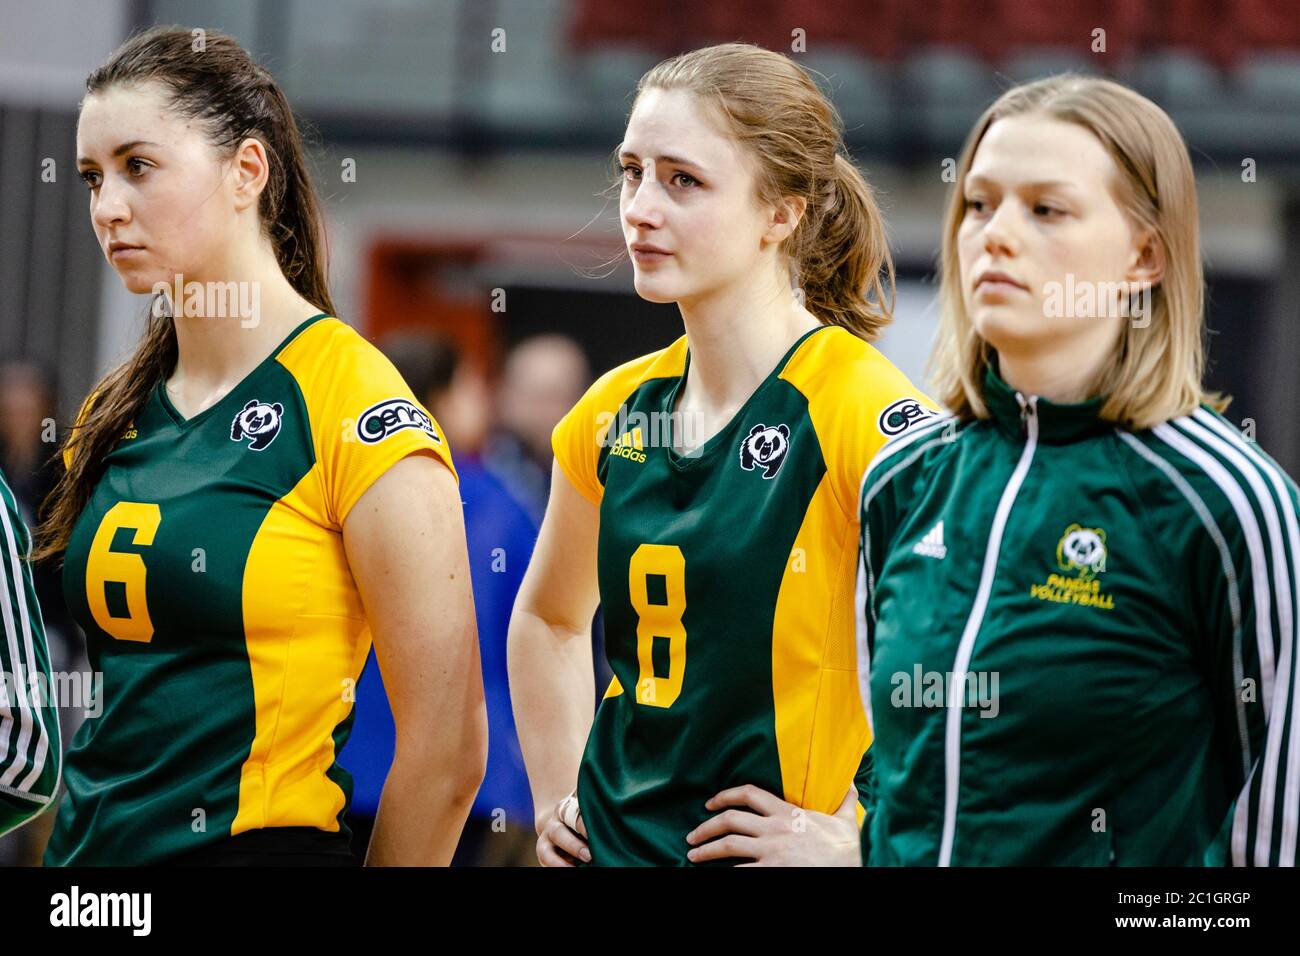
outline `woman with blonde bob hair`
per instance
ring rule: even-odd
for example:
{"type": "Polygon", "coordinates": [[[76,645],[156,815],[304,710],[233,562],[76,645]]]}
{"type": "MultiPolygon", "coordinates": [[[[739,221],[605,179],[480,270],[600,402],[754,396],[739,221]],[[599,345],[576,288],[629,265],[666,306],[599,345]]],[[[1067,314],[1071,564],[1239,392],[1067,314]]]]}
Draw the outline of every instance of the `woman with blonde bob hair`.
{"type": "Polygon", "coordinates": [[[1066,76],[1021,86],[1003,95],[977,123],[963,151],[944,236],[941,334],[935,357],[939,394],[955,417],[886,446],[867,472],[862,492],[864,604],[859,662],[877,733],[878,800],[863,842],[870,862],[885,864],[1293,864],[1300,788],[1300,740],[1293,726],[1299,544],[1296,485],[1217,413],[1224,404],[1203,390],[1203,293],[1194,178],[1186,146],[1168,115],[1150,101],[1112,81],[1066,76]],[[897,674],[948,673],[941,707],[914,706],[897,674]],[[924,543],[935,526],[942,526],[947,555],[924,543]]]}
{"type": "MultiPolygon", "coordinates": [[[[1221,411],[1228,402],[1206,393],[1201,384],[1204,368],[1203,276],[1193,172],[1184,141],[1169,117],[1151,101],[1114,81],[1062,75],[1011,89],[986,111],[968,137],[958,164],[957,182],[969,177],[976,152],[995,122],[1017,116],[1044,115],[1090,133],[1110,155],[1117,168],[1107,180],[1116,210],[1151,243],[1145,253],[1159,257],[1159,274],[1118,277],[1111,285],[1114,291],[1132,294],[1107,300],[1111,316],[1098,304],[1099,319],[1128,316],[1134,321],[1102,323],[1096,333],[1100,340],[1111,340],[1112,352],[1096,365],[1094,378],[1083,388],[1091,395],[1106,396],[1098,416],[1127,428],[1140,429],[1189,413],[1204,401],[1221,411]]],[[[995,348],[973,319],[963,282],[960,239],[969,208],[967,196],[959,188],[952,193],[945,216],[940,295],[941,328],[932,359],[940,402],[958,418],[988,418],[990,413],[983,396],[984,374],[995,348]]],[[[1084,318],[1078,302],[1108,292],[1103,280],[1082,284],[1076,269],[1073,302],[1067,300],[1065,281],[1045,290],[1045,301],[1059,293],[1062,316],[1040,309],[1044,321],[1027,343],[1073,331],[1071,319],[1084,318]]],[[[1064,375],[1074,389],[1082,386],[1079,376],[1064,375]]]]}
{"type": "MultiPolygon", "coordinates": [[[[941,331],[934,356],[938,394],[951,413],[885,445],[863,477],[858,669],[873,730],[874,781],[860,859],[873,865],[1292,865],[1300,810],[1300,742],[1295,708],[1300,537],[1296,486],[1277,465],[1219,415],[1224,403],[1202,388],[1204,319],[1195,183],[1186,145],[1169,117],[1154,103],[1110,80],[1063,75],[1008,90],[977,122],[962,153],[942,244],[941,331]]],[[[825,841],[824,862],[855,862],[842,837],[825,841]]]]}

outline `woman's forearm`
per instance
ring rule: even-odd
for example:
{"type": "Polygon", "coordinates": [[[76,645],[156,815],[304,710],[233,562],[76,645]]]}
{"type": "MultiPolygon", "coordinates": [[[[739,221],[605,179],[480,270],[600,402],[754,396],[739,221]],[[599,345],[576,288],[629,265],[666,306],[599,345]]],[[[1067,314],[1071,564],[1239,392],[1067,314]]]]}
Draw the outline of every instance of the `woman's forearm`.
{"type": "Polygon", "coordinates": [[[384,786],[366,861],[369,866],[403,865],[444,866],[450,863],[483,775],[483,760],[466,761],[467,766],[449,769],[439,760],[398,755],[394,759],[384,786]]]}
{"type": "Polygon", "coordinates": [[[509,678],[517,731],[530,782],[537,819],[542,820],[575,787],[579,765],[591,725],[595,702],[590,626],[583,629],[569,629],[550,624],[534,613],[517,606],[510,625],[508,648],[509,678]]]}

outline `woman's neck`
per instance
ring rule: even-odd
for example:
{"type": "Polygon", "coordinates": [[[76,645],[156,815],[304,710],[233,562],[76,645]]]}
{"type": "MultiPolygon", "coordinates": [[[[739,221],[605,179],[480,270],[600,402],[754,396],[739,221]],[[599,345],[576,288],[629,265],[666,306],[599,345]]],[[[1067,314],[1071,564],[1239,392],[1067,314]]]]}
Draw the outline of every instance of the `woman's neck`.
{"type": "Polygon", "coordinates": [[[789,287],[776,281],[769,284],[749,283],[738,289],[721,292],[707,299],[680,303],[691,359],[680,405],[711,413],[733,410],[743,404],[799,336],[821,324],[800,304],[789,287]]]}
{"type": "Polygon", "coordinates": [[[192,314],[173,300],[178,352],[177,366],[168,383],[169,388],[200,396],[234,386],[270,354],[297,325],[319,311],[293,289],[268,251],[248,263],[229,265],[220,271],[231,279],[208,278],[198,283],[207,301],[206,289],[220,290],[225,297],[214,296],[212,300],[225,302],[216,315],[192,314]]]}
{"type": "Polygon", "coordinates": [[[1094,388],[1103,365],[1109,360],[1109,352],[1100,350],[1091,361],[1081,360],[1080,349],[1075,348],[1044,350],[1040,348],[1021,351],[998,349],[998,370],[1001,377],[1010,387],[1027,396],[1034,395],[1058,404],[1081,403],[1094,397],[1094,388]]]}

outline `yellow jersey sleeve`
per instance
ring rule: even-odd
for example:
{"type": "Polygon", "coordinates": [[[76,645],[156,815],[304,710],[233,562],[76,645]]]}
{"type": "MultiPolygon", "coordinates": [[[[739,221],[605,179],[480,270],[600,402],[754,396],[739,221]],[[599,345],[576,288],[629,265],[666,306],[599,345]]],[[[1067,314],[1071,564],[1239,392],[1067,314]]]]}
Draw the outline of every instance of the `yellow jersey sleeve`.
{"type": "Polygon", "coordinates": [[[71,433],[65,442],[61,455],[66,470],[70,470],[72,463],[78,431],[84,421],[91,404],[92,398],[88,397],[82,404],[75,419],[71,433]]]}
{"type": "Polygon", "coordinates": [[[859,483],[876,451],[889,439],[936,414],[940,408],[873,346],[842,328],[812,337],[787,364],[781,376],[807,396],[809,410],[826,465],[834,497],[851,521],[857,523],[859,483]]]}
{"type": "Polygon", "coordinates": [[[598,507],[603,497],[604,487],[600,472],[600,455],[624,402],[640,384],[653,378],[682,374],[686,353],[686,339],[683,335],[669,348],[638,358],[603,374],[554,428],[552,434],[552,449],[560,469],[573,486],[587,499],[598,507]]]}
{"type": "Polygon", "coordinates": [[[276,357],[295,376],[306,402],[326,518],[331,525],[341,528],[352,508],[370,486],[396,462],[413,453],[429,451],[456,475],[446,436],[428,411],[422,406],[390,361],[361,335],[341,321],[330,317],[305,330],[276,357]]]}
{"type": "Polygon", "coordinates": [[[602,427],[600,423],[604,377],[601,377],[556,425],[552,433],[552,448],[557,463],[569,482],[587,499],[598,506],[603,495],[603,486],[597,474],[599,452],[608,430],[611,419],[607,419],[602,427]]]}
{"type": "Polygon", "coordinates": [[[79,431],[86,419],[98,395],[98,392],[91,392],[83,402],[74,421],[72,431],[62,450],[62,459],[66,470],[70,469],[75,455],[75,446],[79,437],[79,431]]]}

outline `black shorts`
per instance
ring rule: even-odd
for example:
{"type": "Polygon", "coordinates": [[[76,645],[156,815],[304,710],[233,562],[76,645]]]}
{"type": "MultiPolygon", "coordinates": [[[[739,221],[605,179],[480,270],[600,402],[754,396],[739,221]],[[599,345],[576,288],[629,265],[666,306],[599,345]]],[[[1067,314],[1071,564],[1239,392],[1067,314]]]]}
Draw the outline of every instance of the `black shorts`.
{"type": "Polygon", "coordinates": [[[361,861],[351,852],[350,835],[346,830],[328,832],[312,827],[272,827],[247,831],[171,859],[165,864],[173,866],[256,867],[304,866],[337,867],[359,866],[361,861]]]}

